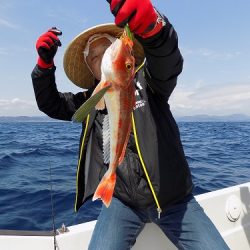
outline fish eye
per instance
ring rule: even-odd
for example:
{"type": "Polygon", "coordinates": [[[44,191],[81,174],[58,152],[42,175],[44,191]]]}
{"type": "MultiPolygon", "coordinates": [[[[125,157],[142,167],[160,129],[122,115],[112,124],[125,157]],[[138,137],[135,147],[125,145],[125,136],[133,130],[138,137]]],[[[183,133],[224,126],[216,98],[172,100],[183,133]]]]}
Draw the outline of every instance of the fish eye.
{"type": "Polygon", "coordinates": [[[127,70],[131,70],[132,69],[132,65],[130,63],[126,63],[126,68],[127,70]]]}

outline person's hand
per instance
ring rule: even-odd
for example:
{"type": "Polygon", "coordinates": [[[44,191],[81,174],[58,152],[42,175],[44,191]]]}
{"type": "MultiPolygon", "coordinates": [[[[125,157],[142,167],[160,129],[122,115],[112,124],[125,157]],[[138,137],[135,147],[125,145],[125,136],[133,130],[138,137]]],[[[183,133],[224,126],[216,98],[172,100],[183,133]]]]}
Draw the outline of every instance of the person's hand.
{"type": "Polygon", "coordinates": [[[106,0],[109,2],[111,11],[115,18],[115,24],[120,27],[124,27],[128,23],[131,31],[136,34],[144,38],[147,38],[152,36],[159,32],[162,26],[162,23],[158,22],[158,14],[154,8],[150,0],[106,0]]]}
{"type": "Polygon", "coordinates": [[[38,59],[37,63],[39,67],[44,68],[51,68],[54,64],[54,63],[53,59],[57,51],[58,46],[61,46],[61,43],[58,37],[58,36],[62,35],[62,32],[55,27],[53,27],[39,37],[36,43],[36,48],[39,56],[38,59]]]}

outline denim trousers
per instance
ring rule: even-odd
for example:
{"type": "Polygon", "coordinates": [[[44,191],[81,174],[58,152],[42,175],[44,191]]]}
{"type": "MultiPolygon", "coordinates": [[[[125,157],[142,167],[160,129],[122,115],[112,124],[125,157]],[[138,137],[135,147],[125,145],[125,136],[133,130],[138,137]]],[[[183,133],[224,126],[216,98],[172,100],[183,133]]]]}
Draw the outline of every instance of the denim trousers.
{"type": "Polygon", "coordinates": [[[157,224],[163,232],[172,242],[178,249],[203,250],[212,250],[229,249],[217,229],[206,215],[201,207],[192,195],[189,195],[181,201],[173,205],[161,213],[160,219],[158,216],[155,206],[145,209],[134,209],[124,204],[118,199],[114,197],[109,208],[102,206],[89,246],[88,250],[125,250],[130,249],[135,243],[137,237],[146,223],[152,222],[157,224]]]}

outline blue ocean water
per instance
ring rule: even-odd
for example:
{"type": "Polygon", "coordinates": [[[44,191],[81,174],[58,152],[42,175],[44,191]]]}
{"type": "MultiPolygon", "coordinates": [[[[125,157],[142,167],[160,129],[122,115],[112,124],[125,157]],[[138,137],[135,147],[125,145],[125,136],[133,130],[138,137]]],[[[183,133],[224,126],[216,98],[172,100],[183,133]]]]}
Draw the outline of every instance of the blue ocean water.
{"type": "MultiPolygon", "coordinates": [[[[68,122],[1,122],[0,128],[0,229],[23,230],[52,230],[50,184],[53,188],[52,194],[54,206],[55,222],[57,229],[63,223],[67,226],[95,219],[99,212],[101,203],[89,201],[78,213],[74,213],[75,183],[79,137],[81,130],[81,125],[68,122]],[[50,169],[52,181],[50,183],[50,169]]],[[[192,173],[196,194],[207,192],[249,181],[250,157],[250,123],[238,122],[225,123],[221,122],[178,122],[184,148],[192,173]]]]}

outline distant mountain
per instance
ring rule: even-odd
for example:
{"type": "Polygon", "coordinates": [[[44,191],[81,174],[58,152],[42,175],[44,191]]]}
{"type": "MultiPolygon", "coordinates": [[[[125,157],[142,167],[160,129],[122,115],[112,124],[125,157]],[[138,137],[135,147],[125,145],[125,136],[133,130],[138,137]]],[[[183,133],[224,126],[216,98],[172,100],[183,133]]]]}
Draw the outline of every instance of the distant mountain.
{"type": "Polygon", "coordinates": [[[176,120],[180,122],[250,122],[250,116],[249,116],[242,114],[231,114],[233,115],[223,116],[204,115],[185,116],[176,117],[176,120]]]}
{"type": "MultiPolygon", "coordinates": [[[[231,114],[233,115],[223,116],[204,115],[184,116],[177,116],[175,117],[178,122],[250,122],[250,116],[249,116],[242,114],[231,114]]],[[[0,122],[60,122],[59,120],[53,119],[47,116],[0,116],[0,122]]]]}

